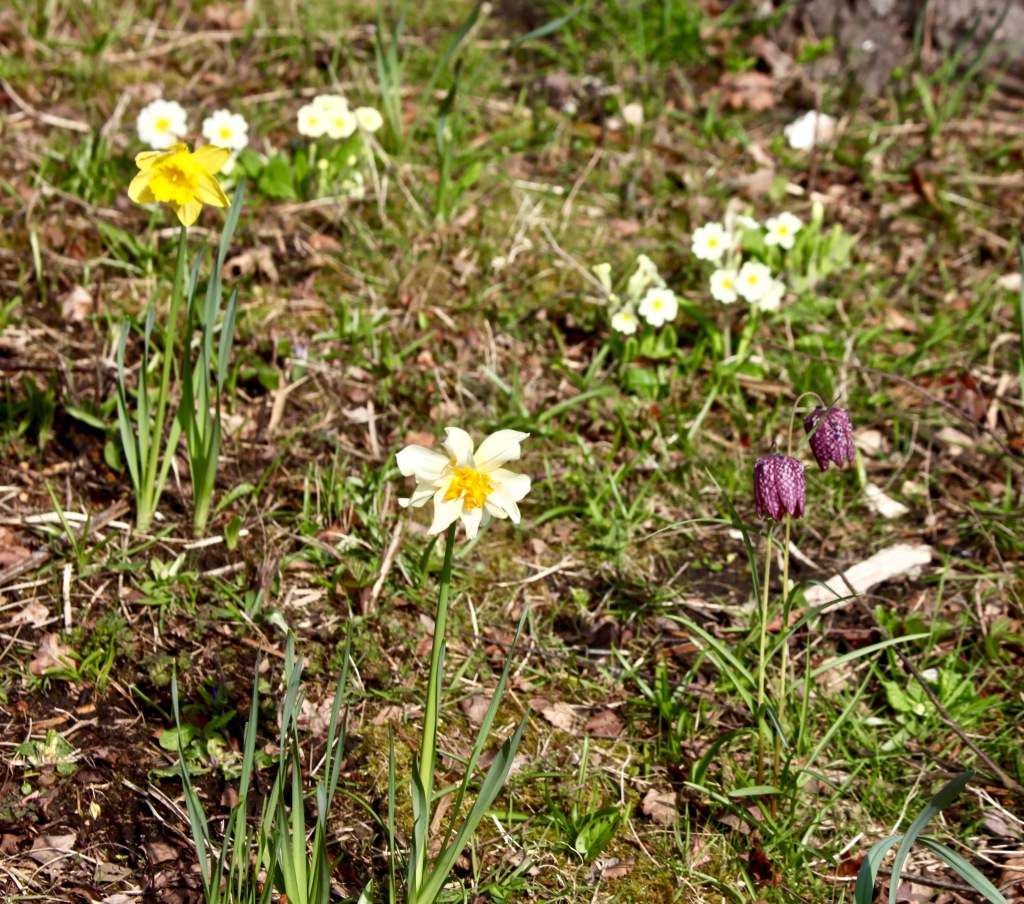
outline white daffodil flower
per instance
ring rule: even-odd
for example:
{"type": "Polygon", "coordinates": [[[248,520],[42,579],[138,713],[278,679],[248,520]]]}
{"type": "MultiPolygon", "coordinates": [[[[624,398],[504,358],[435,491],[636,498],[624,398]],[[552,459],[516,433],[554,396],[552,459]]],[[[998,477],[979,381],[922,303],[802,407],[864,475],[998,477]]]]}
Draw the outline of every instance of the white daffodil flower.
{"type": "Polygon", "coordinates": [[[737,271],[730,269],[718,269],[713,272],[710,279],[710,292],[713,298],[721,303],[728,304],[734,303],[738,297],[736,285],[738,275],[737,271]]]}
{"type": "Polygon", "coordinates": [[[675,319],[678,311],[678,306],[675,294],[671,289],[655,287],[648,290],[638,308],[638,312],[652,327],[659,327],[675,319]]]}
{"type": "Polygon", "coordinates": [[[207,142],[215,146],[226,148],[236,155],[248,145],[248,133],[249,125],[243,116],[224,109],[216,111],[204,120],[202,124],[202,134],[207,142]]]}
{"type": "Polygon", "coordinates": [[[188,132],[186,111],[178,102],[158,99],[148,104],[140,112],[136,123],[139,140],[154,150],[165,150],[181,142],[188,132]]]}
{"type": "Polygon", "coordinates": [[[768,290],[771,279],[771,270],[767,265],[757,262],[747,261],[741,267],[736,280],[736,290],[739,296],[751,303],[758,302],[768,290]]]}
{"type": "Polygon", "coordinates": [[[443,446],[447,454],[416,445],[407,446],[397,454],[398,467],[404,476],[414,476],[418,482],[411,497],[398,499],[401,507],[420,507],[433,498],[434,515],[429,534],[441,533],[457,520],[461,520],[468,539],[473,539],[482,525],[491,517],[521,521],[517,503],[529,492],[531,481],[528,476],[512,472],[501,466],[521,457],[520,444],[529,434],[511,430],[501,430],[487,437],[474,452],[473,439],[462,429],[449,426],[443,446]]]}
{"type": "Polygon", "coordinates": [[[631,307],[627,307],[620,310],[611,317],[611,326],[613,330],[625,335],[632,335],[636,333],[639,326],[639,323],[636,315],[631,307]]]}
{"type": "Polygon", "coordinates": [[[659,274],[656,264],[647,256],[641,253],[637,258],[637,268],[628,281],[626,293],[629,300],[636,303],[652,285],[659,288],[665,288],[665,283],[659,274]]]}
{"type": "Polygon", "coordinates": [[[698,228],[694,233],[692,239],[692,253],[699,259],[717,263],[729,249],[732,243],[732,238],[720,222],[710,222],[698,228]]]}
{"type": "Polygon", "coordinates": [[[796,234],[802,227],[803,223],[800,218],[787,211],[776,217],[769,218],[766,223],[765,245],[770,246],[776,245],[785,250],[790,250],[794,245],[796,234]]]}

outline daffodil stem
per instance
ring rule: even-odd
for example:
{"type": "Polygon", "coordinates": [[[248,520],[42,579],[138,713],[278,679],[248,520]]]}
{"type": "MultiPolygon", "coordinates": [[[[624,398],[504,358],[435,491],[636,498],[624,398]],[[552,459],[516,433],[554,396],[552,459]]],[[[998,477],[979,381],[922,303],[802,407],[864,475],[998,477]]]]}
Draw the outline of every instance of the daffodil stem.
{"type": "Polygon", "coordinates": [[[758,784],[764,784],[764,769],[766,722],[764,713],[765,693],[765,681],[767,666],[766,659],[769,589],[772,554],[772,540],[774,524],[769,528],[767,540],[767,550],[763,575],[760,623],[758,682],[757,703],[758,739],[758,784]]]}
{"type": "MultiPolygon", "coordinates": [[[[427,808],[425,816],[429,824],[432,800],[439,716],[443,658],[453,559],[456,525],[452,523],[447,532],[443,566],[441,574],[431,653],[423,726],[423,733],[419,761],[419,779],[424,792],[427,808]]],[[[422,851],[416,861],[415,889],[421,886],[426,864],[426,851],[422,851]]]]}
{"type": "MultiPolygon", "coordinates": [[[[137,527],[141,532],[150,528],[162,490],[160,478],[161,454],[163,450],[163,432],[169,399],[175,344],[178,333],[178,319],[184,288],[187,252],[187,227],[181,226],[177,256],[167,321],[164,330],[163,364],[157,396],[157,409],[144,471],[144,484],[139,489],[139,497],[137,501],[137,527]]],[[[140,392],[147,391],[144,373],[140,385],[140,392]]]]}

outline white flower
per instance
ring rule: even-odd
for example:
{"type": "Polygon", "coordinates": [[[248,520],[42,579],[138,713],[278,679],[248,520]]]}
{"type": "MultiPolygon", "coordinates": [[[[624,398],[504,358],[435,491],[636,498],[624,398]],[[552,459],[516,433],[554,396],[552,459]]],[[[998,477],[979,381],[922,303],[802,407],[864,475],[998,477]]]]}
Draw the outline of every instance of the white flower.
{"type": "Polygon", "coordinates": [[[815,111],[810,111],[783,128],[783,132],[791,148],[797,150],[809,150],[815,146],[829,143],[834,138],[836,127],[836,119],[826,114],[820,114],[815,111]]]}
{"type": "Polygon", "coordinates": [[[699,228],[694,232],[692,240],[692,252],[699,259],[717,263],[733,243],[731,237],[720,222],[711,222],[699,228]]]}
{"type": "Polygon", "coordinates": [[[765,244],[769,246],[777,245],[785,250],[791,250],[794,244],[796,233],[802,228],[803,224],[800,218],[787,211],[776,217],[769,218],[766,222],[765,244]]]}
{"type": "Polygon", "coordinates": [[[220,174],[226,176],[232,173],[237,163],[237,154],[232,153],[222,167],[221,166],[220,174]]]}
{"type": "Polygon", "coordinates": [[[785,283],[777,279],[769,280],[763,293],[760,298],[753,302],[754,306],[762,311],[768,311],[777,310],[780,306],[786,291],[785,283]]]}
{"type": "Polygon", "coordinates": [[[342,95],[332,94],[324,94],[315,96],[310,105],[325,113],[333,113],[340,109],[348,110],[348,102],[342,95]]]}
{"type": "Polygon", "coordinates": [[[635,102],[623,106],[622,110],[622,117],[625,122],[632,127],[638,129],[642,126],[644,119],[644,112],[642,104],[635,102]]]}
{"type": "Polygon", "coordinates": [[[611,325],[612,329],[625,335],[632,335],[636,333],[639,325],[636,315],[631,307],[627,307],[620,310],[611,317],[611,325]]]}
{"type": "Polygon", "coordinates": [[[677,300],[674,292],[666,288],[656,287],[648,290],[638,308],[638,312],[652,327],[660,327],[665,323],[675,319],[678,309],[677,300]]]}
{"type": "Polygon", "coordinates": [[[166,149],[180,142],[187,133],[187,113],[179,103],[162,99],[157,99],[148,104],[140,111],[137,121],[138,136],[143,143],[156,150],[166,149]]]}
{"type": "Polygon", "coordinates": [[[742,266],[737,276],[736,285],[736,292],[747,301],[752,303],[760,300],[768,290],[771,279],[771,270],[767,265],[757,262],[747,261],[742,266]]]}
{"type": "Polygon", "coordinates": [[[593,265],[591,269],[606,292],[610,295],[612,290],[611,277],[611,267],[610,263],[604,262],[593,265]]]}
{"type": "Polygon", "coordinates": [[[300,135],[312,138],[318,138],[326,134],[328,118],[328,114],[314,104],[308,104],[300,108],[297,115],[297,128],[300,135]]]}
{"type": "Polygon", "coordinates": [[[738,226],[747,231],[754,231],[762,229],[760,223],[755,219],[747,215],[736,215],[735,221],[738,226]]]}
{"type": "Polygon", "coordinates": [[[710,280],[710,291],[713,298],[718,301],[727,304],[735,302],[738,298],[736,285],[738,275],[736,271],[731,269],[717,269],[712,274],[710,280]]]}
{"type": "Polygon", "coordinates": [[[248,131],[249,127],[244,117],[238,114],[222,109],[215,112],[204,120],[202,126],[202,134],[210,144],[228,149],[234,153],[241,152],[248,144],[248,131]]]}
{"type": "Polygon", "coordinates": [[[348,139],[355,131],[358,124],[356,115],[346,107],[344,108],[337,108],[328,112],[321,111],[325,121],[325,132],[328,137],[337,140],[348,139]]]}
{"type": "Polygon", "coordinates": [[[368,133],[374,133],[382,127],[384,122],[382,115],[378,110],[372,107],[360,107],[355,110],[355,114],[359,128],[368,133]]]}
{"type": "Polygon", "coordinates": [[[518,504],[530,490],[530,477],[500,467],[505,463],[520,458],[520,444],[529,434],[511,430],[501,430],[487,437],[475,451],[471,436],[460,428],[448,427],[443,445],[446,454],[415,445],[408,446],[397,453],[397,462],[402,475],[416,477],[417,485],[411,497],[398,499],[402,507],[420,507],[433,498],[434,515],[429,534],[441,533],[457,520],[461,519],[468,539],[473,539],[489,517],[508,518],[518,524],[520,519],[518,504]]]}
{"type": "Polygon", "coordinates": [[[666,285],[658,272],[657,267],[651,259],[643,254],[637,256],[637,269],[630,278],[627,285],[627,297],[634,302],[638,301],[651,285],[662,288],[666,285]]]}

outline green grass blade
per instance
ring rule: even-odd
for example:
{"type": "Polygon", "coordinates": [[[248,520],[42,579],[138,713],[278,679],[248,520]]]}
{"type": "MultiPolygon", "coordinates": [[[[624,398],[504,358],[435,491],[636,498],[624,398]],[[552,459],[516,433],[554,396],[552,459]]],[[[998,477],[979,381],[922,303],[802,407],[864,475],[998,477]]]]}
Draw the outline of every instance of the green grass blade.
{"type": "Polygon", "coordinates": [[[1006,899],[994,885],[975,867],[959,854],[946,846],[930,838],[922,836],[918,839],[921,845],[927,848],[936,854],[965,879],[978,893],[982,895],[993,904],[1007,904],[1006,899]]]}
{"type": "Polygon", "coordinates": [[[897,850],[893,863],[889,898],[890,904],[897,904],[899,881],[900,874],[912,846],[924,830],[928,823],[944,809],[960,792],[974,775],[974,771],[967,771],[947,783],[926,805],[907,830],[897,850]]]}
{"type": "Polygon", "coordinates": [[[877,875],[881,862],[890,849],[898,843],[903,837],[902,835],[893,835],[876,842],[869,850],[860,868],[854,891],[854,904],[873,904],[874,898],[874,888],[877,875]]]}
{"type": "Polygon", "coordinates": [[[844,654],[820,666],[812,671],[810,677],[813,679],[826,672],[842,664],[859,659],[896,644],[930,638],[930,633],[919,633],[888,639],[844,654]]]}

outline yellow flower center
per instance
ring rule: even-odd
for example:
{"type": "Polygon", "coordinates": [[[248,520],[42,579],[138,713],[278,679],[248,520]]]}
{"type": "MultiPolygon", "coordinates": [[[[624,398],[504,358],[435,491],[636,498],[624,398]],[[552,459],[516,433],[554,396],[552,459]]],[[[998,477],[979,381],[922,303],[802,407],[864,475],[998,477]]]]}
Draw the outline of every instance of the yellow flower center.
{"type": "Polygon", "coordinates": [[[225,140],[230,139],[232,133],[229,127],[224,126],[220,129],[219,133],[221,138],[225,140]]]}
{"type": "Polygon", "coordinates": [[[777,228],[777,232],[781,235],[785,235],[789,229],[784,225],[779,225],[777,228]]]}
{"type": "Polygon", "coordinates": [[[707,243],[709,247],[713,248],[717,246],[718,242],[717,238],[712,237],[707,240],[707,243]]]}
{"type": "Polygon", "coordinates": [[[732,289],[732,281],[727,279],[723,280],[721,284],[723,288],[728,289],[732,289]]]}
{"type": "Polygon", "coordinates": [[[659,300],[655,300],[652,304],[652,307],[654,311],[661,310],[663,303],[659,300]]]}
{"type": "Polygon", "coordinates": [[[445,496],[445,501],[451,501],[460,497],[464,498],[467,512],[482,507],[486,498],[494,491],[495,485],[489,476],[477,470],[467,466],[454,469],[454,477],[445,496]]]}
{"type": "Polygon", "coordinates": [[[195,198],[198,186],[196,167],[187,151],[182,151],[172,155],[166,160],[155,167],[149,186],[156,200],[182,206],[195,198]]]}
{"type": "Polygon", "coordinates": [[[170,126],[170,121],[165,118],[157,119],[156,126],[157,131],[161,132],[165,132],[169,130],[170,126]]]}

